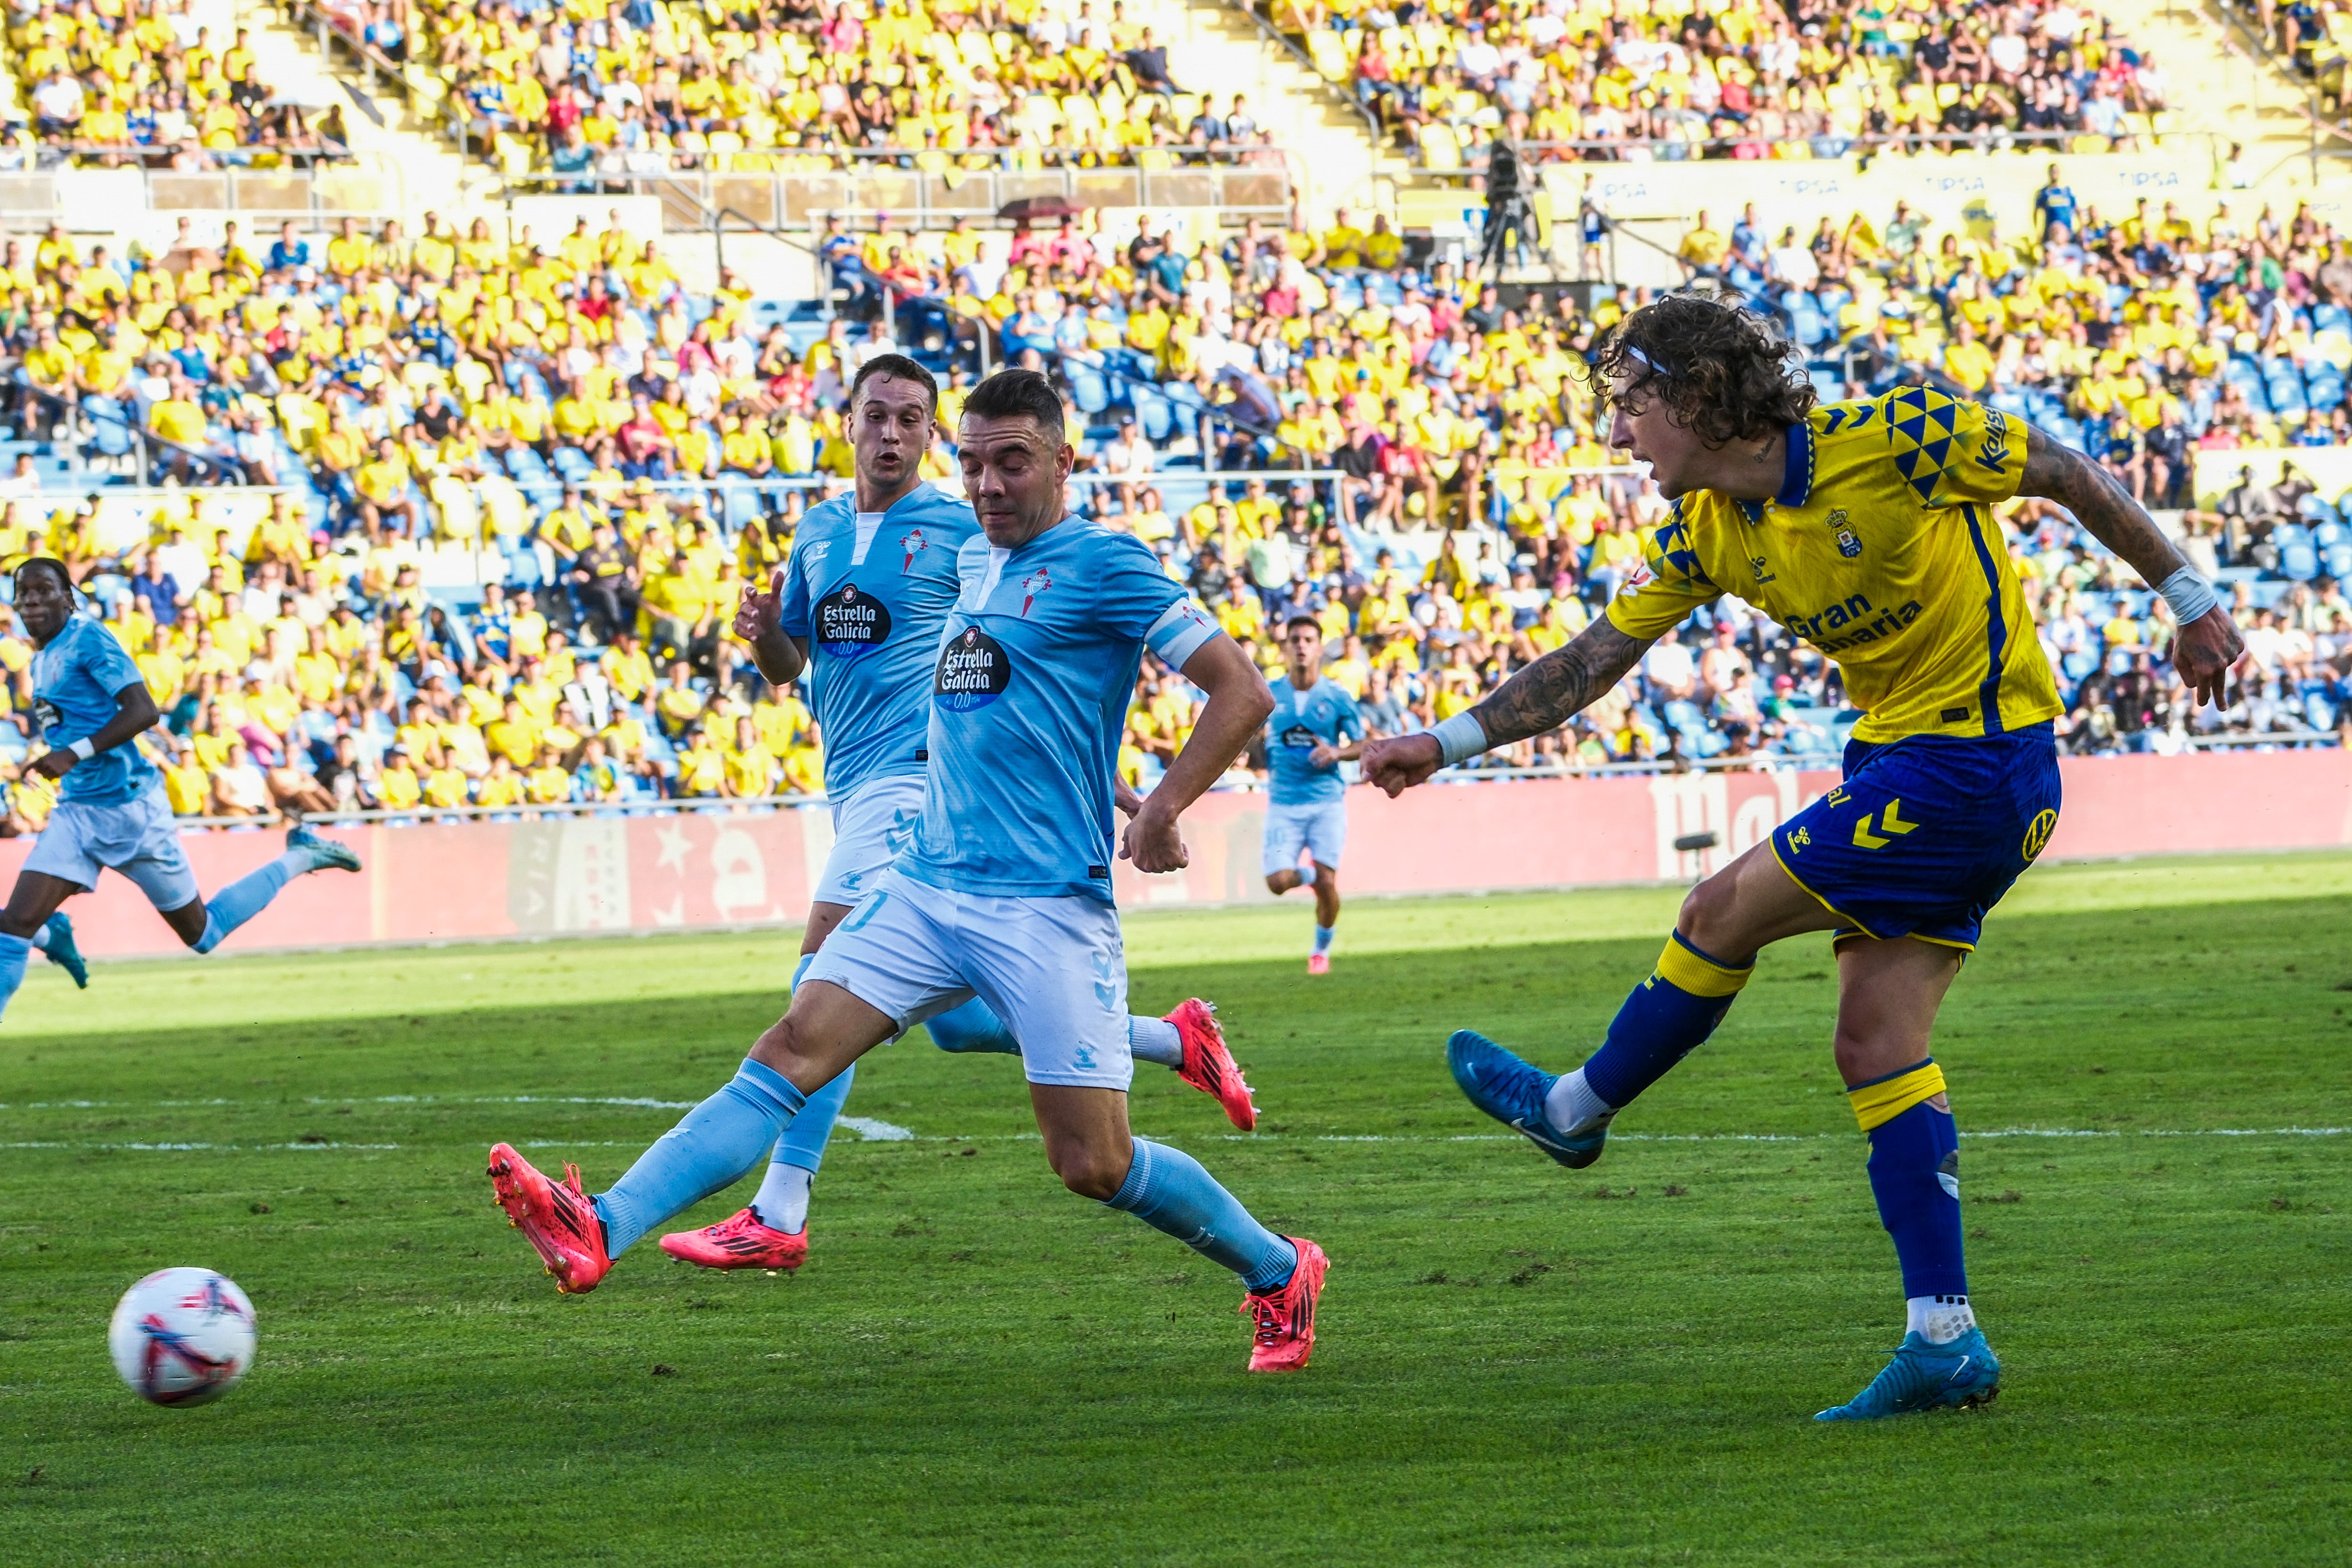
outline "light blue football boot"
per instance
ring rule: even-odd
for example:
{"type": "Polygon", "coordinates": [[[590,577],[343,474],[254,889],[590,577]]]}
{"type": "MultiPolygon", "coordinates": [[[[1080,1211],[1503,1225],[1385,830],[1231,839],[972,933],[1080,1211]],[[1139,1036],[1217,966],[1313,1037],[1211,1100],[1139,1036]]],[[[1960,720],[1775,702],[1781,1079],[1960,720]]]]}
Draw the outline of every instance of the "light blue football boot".
{"type": "Polygon", "coordinates": [[[1968,1408],[1990,1403],[1999,1393],[2000,1368],[1979,1327],[1972,1326],[1957,1339],[1942,1344],[1930,1344],[1917,1331],[1909,1332],[1885,1369],[1850,1403],[1820,1412],[1814,1419],[1824,1422],[1865,1420],[1945,1408],[1968,1408]]]}
{"type": "Polygon", "coordinates": [[[89,968],[76,943],[71,921],[60,910],[49,918],[44,928],[46,938],[42,950],[50,962],[63,968],[79,989],[87,989],[89,984],[89,968]]]}
{"type": "Polygon", "coordinates": [[[340,843],[322,837],[305,825],[298,824],[288,830],[285,842],[287,849],[306,851],[311,858],[313,870],[333,868],[354,872],[362,869],[362,859],[353,850],[340,843]]]}
{"type": "Polygon", "coordinates": [[[1544,1113],[1547,1096],[1559,1077],[1540,1070],[1477,1033],[1463,1029],[1450,1038],[1447,1049],[1449,1067],[1458,1086],[1475,1107],[1523,1134],[1559,1163],[1571,1169],[1583,1169],[1601,1156],[1613,1110],[1591,1119],[1566,1131],[1554,1127],[1544,1113]]]}

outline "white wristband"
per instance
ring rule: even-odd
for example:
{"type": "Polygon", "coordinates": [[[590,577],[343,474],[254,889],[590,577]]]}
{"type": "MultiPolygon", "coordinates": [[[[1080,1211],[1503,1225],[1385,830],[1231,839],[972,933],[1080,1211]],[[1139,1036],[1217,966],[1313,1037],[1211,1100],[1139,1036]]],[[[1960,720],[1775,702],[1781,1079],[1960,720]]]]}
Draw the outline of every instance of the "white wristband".
{"type": "Polygon", "coordinates": [[[1471,710],[1465,710],[1441,722],[1428,731],[1440,744],[1444,764],[1450,766],[1487,751],[1491,745],[1480,723],[1471,710]]]}
{"type": "Polygon", "coordinates": [[[89,737],[83,737],[71,742],[67,749],[81,761],[87,762],[93,756],[96,749],[89,737]]]}
{"type": "Polygon", "coordinates": [[[2185,626],[2206,616],[2220,605],[2219,595],[2193,566],[2184,565],[2168,577],[2159,586],[2158,591],[2172,609],[2177,624],[2185,626]]]}

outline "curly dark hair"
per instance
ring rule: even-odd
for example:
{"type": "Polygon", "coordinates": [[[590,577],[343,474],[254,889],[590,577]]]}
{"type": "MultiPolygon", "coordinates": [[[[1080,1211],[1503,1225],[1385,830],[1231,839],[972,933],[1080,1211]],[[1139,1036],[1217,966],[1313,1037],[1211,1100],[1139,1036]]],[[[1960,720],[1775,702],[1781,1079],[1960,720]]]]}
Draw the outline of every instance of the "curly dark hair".
{"type": "Polygon", "coordinates": [[[1819,400],[1790,342],[1767,319],[1741,307],[1692,293],[1671,293],[1638,308],[1602,331],[1590,352],[1585,375],[1597,398],[1604,405],[1612,399],[1612,382],[1622,374],[1626,385],[1613,398],[1631,413],[1654,396],[1664,401],[1674,422],[1694,431],[1710,448],[1770,436],[1804,419],[1819,400]]]}

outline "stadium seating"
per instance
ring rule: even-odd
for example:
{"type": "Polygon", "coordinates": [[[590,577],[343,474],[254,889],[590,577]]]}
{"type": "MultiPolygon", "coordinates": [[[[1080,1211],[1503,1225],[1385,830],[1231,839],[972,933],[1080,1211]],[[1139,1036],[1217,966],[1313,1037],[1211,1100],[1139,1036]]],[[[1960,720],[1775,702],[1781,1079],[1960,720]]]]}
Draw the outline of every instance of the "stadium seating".
{"type": "Polygon", "coordinates": [[[231,166],[261,170],[294,167],[344,154],[347,142],[339,110],[315,110],[280,100],[255,73],[255,55],[243,27],[206,26],[185,0],[138,0],[88,8],[30,6],[12,10],[0,46],[9,131],[1,154],[14,169],[67,164],[189,172],[231,166]]]}
{"type": "MultiPolygon", "coordinates": [[[[846,374],[898,337],[946,383],[946,411],[985,366],[1021,358],[1055,373],[1070,396],[1085,510],[1150,541],[1270,663],[1269,621],[1303,607],[1328,626],[1335,673],[1401,726],[1427,723],[1583,626],[1633,562],[1660,506],[1609,450],[1579,366],[1592,333],[1645,298],[1641,289],[1534,288],[1493,302],[1382,222],[1192,234],[1081,213],[1050,226],[920,232],[836,225],[822,244],[842,304],[758,297],[730,275],[689,290],[658,245],[588,224],[522,255],[481,226],[284,235],[117,258],[58,234],[16,246],[26,313],[10,353],[7,549],[63,552],[89,575],[191,747],[186,808],[222,807],[208,709],[222,710],[287,799],[319,749],[275,721],[297,713],[311,740],[350,731],[374,773],[420,694],[446,725],[486,730],[519,687],[532,723],[562,743],[509,759],[545,795],[743,794],[814,784],[822,756],[804,721],[764,714],[761,765],[737,744],[761,696],[719,626],[744,581],[772,569],[800,510],[851,471],[840,406],[846,374]],[[597,521],[613,522],[635,572],[626,600],[602,604],[573,575],[597,521]],[[162,553],[197,620],[144,624],[130,584],[162,553]],[[356,616],[303,688],[285,684],[326,604],[349,599],[356,616]],[[247,583],[273,561],[289,588],[315,568],[323,585],[289,624],[247,583]],[[521,590],[549,624],[517,653],[500,618],[521,590]],[[593,787],[579,783],[589,730],[607,732],[593,787]]],[[[2215,511],[2195,508],[2198,453],[2343,442],[2352,336],[2338,236],[2306,210],[2263,232],[2086,209],[2053,247],[1860,215],[1815,238],[1809,274],[1759,222],[1685,236],[1684,256],[1785,326],[1824,398],[1925,380],[1979,397],[2093,453],[2154,508],[2187,514],[2220,578],[2275,616],[2227,727],[2300,732],[2314,712],[2345,713],[2346,478],[2243,486],[2215,511]],[[2250,258],[2289,281],[2255,313],[2227,274],[2250,258]]],[[[1722,611],[1738,655],[1713,658],[1703,690],[1666,693],[1643,677],[1591,721],[1501,760],[1546,766],[1827,754],[1843,702],[1832,671],[1735,604],[1722,611]]],[[[2174,744],[2190,726],[2163,695],[2165,618],[2069,519],[2029,505],[2003,511],[2063,675],[2071,744],[2174,744]]],[[[473,741],[444,741],[438,804],[506,805],[473,741]]],[[[1160,680],[1159,718],[1139,720],[1127,763],[1147,778],[1189,721],[1175,680],[1160,680]]]]}
{"type": "Polygon", "coordinates": [[[1334,82],[1345,84],[1376,111],[1396,142],[1431,170],[1460,169],[1501,131],[1519,141],[1538,161],[1610,155],[1629,143],[1650,142],[1643,156],[1812,159],[1890,148],[1920,153],[2015,146],[2044,152],[2116,148],[2156,138],[2170,128],[2162,72],[2103,17],[2073,9],[1960,12],[1921,5],[1874,7],[1843,26],[1750,0],[1699,8],[1548,7],[1512,11],[1360,0],[1275,0],[1270,11],[1334,82]]]}

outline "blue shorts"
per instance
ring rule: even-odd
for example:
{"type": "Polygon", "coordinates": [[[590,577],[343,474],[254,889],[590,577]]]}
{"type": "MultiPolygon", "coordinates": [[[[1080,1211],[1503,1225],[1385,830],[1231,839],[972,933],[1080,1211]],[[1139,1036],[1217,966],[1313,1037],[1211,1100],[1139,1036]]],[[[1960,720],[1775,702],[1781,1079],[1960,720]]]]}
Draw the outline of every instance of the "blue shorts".
{"type": "Polygon", "coordinates": [[[2042,851],[2057,822],[2062,789],[2053,729],[2047,723],[1983,739],[1922,735],[1883,743],[1850,742],[1844,756],[1844,783],[1777,828],[1770,842],[1782,868],[1841,920],[1835,939],[1911,937],[1969,951],[1977,944],[1983,917],[2042,851]]]}

